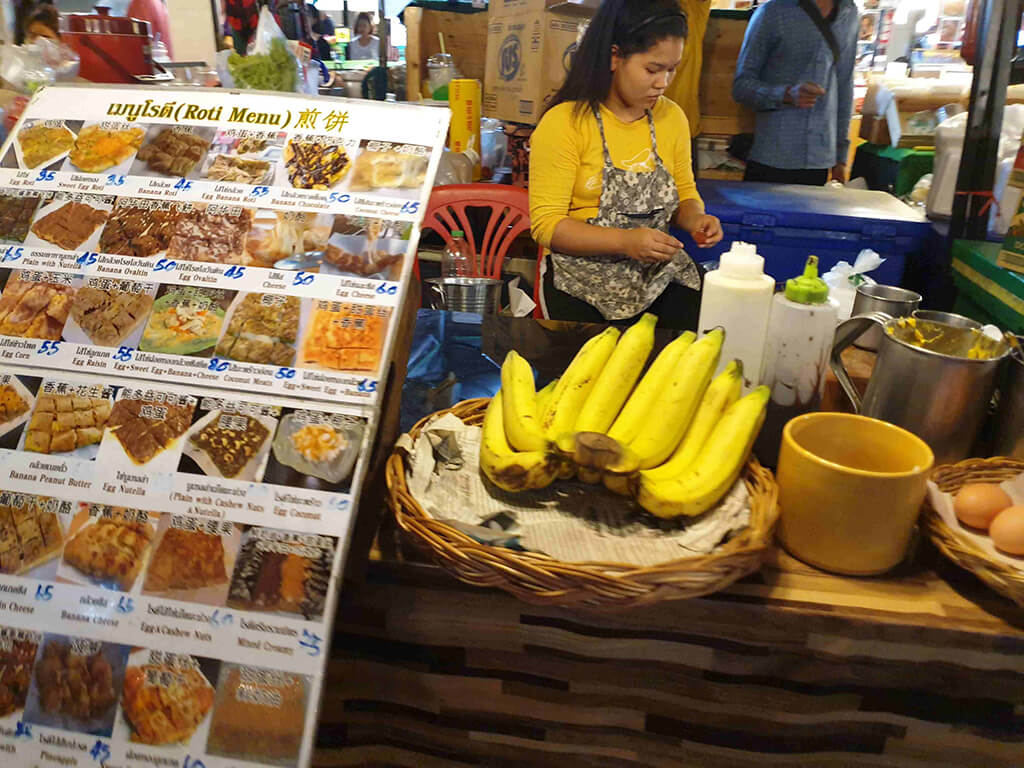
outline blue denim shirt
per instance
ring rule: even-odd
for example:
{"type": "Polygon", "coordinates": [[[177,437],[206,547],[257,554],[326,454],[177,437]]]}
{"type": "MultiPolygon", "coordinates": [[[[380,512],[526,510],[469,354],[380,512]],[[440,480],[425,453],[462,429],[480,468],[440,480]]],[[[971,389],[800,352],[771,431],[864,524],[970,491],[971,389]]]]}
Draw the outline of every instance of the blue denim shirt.
{"type": "Polygon", "coordinates": [[[824,169],[847,163],[849,125],[853,100],[853,70],[856,53],[858,12],[853,0],[836,0],[839,7],[832,29],[839,47],[839,61],[835,62],[830,48],[818,28],[796,0],[770,0],[755,11],[747,28],[733,84],[734,99],[756,110],[756,133],[750,159],[772,167],[790,169],[824,169]],[[782,103],[786,89],[811,80],[827,91],[809,110],[782,103]]]}

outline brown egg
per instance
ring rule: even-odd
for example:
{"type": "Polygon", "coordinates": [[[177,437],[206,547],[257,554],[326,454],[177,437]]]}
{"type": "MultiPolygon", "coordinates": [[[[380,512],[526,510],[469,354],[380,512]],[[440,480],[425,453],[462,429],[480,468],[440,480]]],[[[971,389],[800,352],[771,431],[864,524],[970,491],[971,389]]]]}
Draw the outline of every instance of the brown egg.
{"type": "Polygon", "coordinates": [[[997,549],[1010,554],[1024,556],[1024,506],[1012,506],[1000,512],[992,522],[989,532],[993,542],[997,549]]]}
{"type": "Polygon", "coordinates": [[[997,485],[976,483],[964,485],[956,497],[954,503],[954,510],[959,520],[967,526],[987,531],[993,519],[1002,511],[1012,505],[1012,499],[997,485]]]}

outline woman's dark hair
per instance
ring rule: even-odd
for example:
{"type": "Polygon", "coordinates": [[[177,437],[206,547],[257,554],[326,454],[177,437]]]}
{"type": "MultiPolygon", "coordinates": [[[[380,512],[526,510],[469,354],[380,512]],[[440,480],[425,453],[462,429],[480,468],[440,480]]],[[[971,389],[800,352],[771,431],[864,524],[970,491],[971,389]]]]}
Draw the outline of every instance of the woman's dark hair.
{"type": "Polygon", "coordinates": [[[365,21],[369,28],[369,34],[372,35],[374,30],[374,26],[370,14],[366,12],[361,12],[357,15],[355,23],[352,29],[353,33],[358,30],[361,22],[365,21]]]}
{"type": "Polygon", "coordinates": [[[586,108],[597,109],[610,93],[612,81],[611,63],[613,46],[617,47],[620,55],[624,57],[648,50],[664,39],[673,37],[686,39],[688,32],[687,20],[680,7],[678,0],[604,0],[592,20],[574,56],[565,81],[548,105],[547,110],[564,102],[576,102],[578,111],[586,108]]]}
{"type": "Polygon", "coordinates": [[[21,36],[21,41],[24,42],[30,28],[34,24],[39,23],[51,29],[58,38],[60,37],[59,22],[59,14],[53,4],[44,3],[36,6],[29,6],[28,11],[23,18],[20,30],[21,36]]]}

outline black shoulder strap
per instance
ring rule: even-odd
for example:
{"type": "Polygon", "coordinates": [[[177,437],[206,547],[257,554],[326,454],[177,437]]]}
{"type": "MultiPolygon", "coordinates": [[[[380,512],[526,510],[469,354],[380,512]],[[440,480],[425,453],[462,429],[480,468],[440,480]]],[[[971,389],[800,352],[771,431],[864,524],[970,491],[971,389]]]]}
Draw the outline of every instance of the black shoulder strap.
{"type": "MultiPolygon", "coordinates": [[[[816,4],[811,0],[799,0],[799,5],[814,23],[824,38],[830,49],[833,55],[834,62],[838,67],[839,61],[839,46],[831,27],[825,20],[816,4]]],[[[838,5],[841,0],[833,0],[838,5]]]]}

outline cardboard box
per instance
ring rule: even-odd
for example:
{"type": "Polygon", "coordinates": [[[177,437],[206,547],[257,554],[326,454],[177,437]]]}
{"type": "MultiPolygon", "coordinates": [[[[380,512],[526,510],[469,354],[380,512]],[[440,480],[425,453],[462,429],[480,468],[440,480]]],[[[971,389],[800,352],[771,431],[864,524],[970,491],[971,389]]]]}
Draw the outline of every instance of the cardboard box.
{"type": "Polygon", "coordinates": [[[588,17],[594,12],[588,5],[547,0],[494,0],[491,4],[488,33],[483,105],[484,115],[506,121],[534,125],[538,122],[549,100],[563,83],[588,17]]]}

